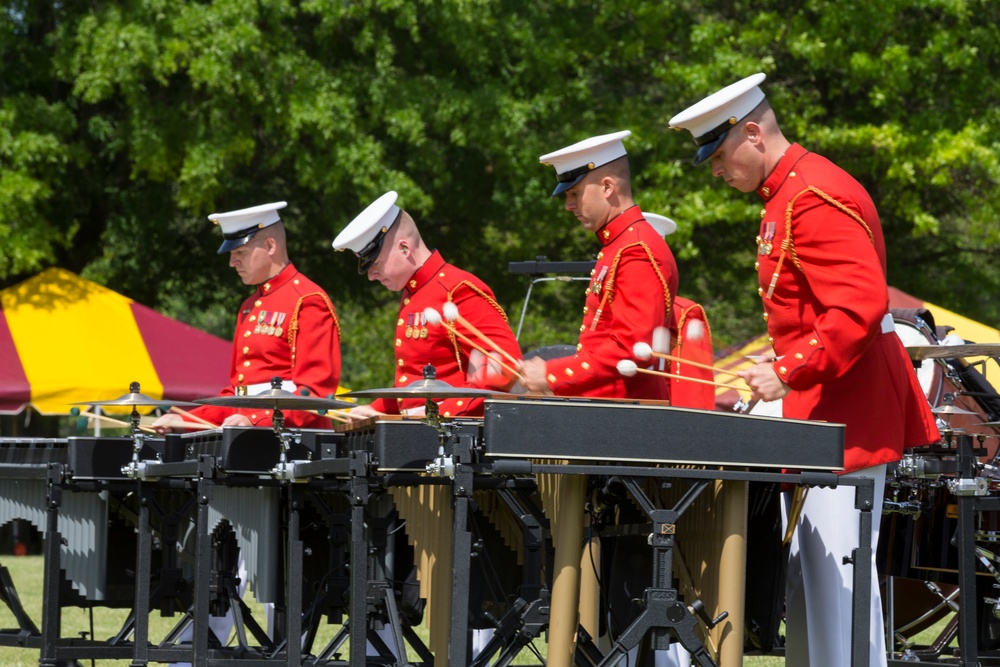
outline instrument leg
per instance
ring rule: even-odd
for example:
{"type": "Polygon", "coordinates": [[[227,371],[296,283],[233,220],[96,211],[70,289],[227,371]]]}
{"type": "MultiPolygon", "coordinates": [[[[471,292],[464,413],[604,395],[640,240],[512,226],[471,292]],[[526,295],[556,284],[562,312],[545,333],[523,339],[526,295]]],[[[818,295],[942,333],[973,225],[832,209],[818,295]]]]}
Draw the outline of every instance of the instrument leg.
{"type": "Polygon", "coordinates": [[[62,539],[58,529],[58,513],[62,495],[62,466],[57,464],[50,468],[47,485],[47,504],[43,551],[44,555],[43,589],[46,593],[43,597],[41,639],[41,647],[39,661],[39,667],[56,667],[57,640],[61,632],[60,617],[60,551],[62,539]]]}
{"type": "Polygon", "coordinates": [[[367,664],[366,655],[367,584],[369,576],[368,547],[365,525],[365,507],[369,493],[364,463],[355,456],[351,462],[351,546],[350,550],[351,578],[349,611],[350,633],[350,666],[355,667],[363,667],[367,664]]]}
{"type": "Polygon", "coordinates": [[[393,589],[387,585],[382,590],[382,597],[389,623],[388,627],[391,629],[391,636],[394,645],[392,650],[392,654],[396,659],[396,663],[402,665],[406,663],[406,651],[401,624],[401,617],[397,608],[393,589]]]}
{"type": "Polygon", "coordinates": [[[460,436],[454,446],[456,464],[451,486],[453,527],[451,561],[453,576],[451,588],[449,609],[451,616],[448,664],[454,666],[466,664],[467,649],[469,641],[468,632],[469,589],[471,568],[472,536],[470,529],[470,501],[473,491],[473,476],[471,468],[465,462],[471,459],[468,437],[460,436]]]}
{"type": "Polygon", "coordinates": [[[25,639],[30,636],[37,636],[40,632],[31,619],[24,610],[19,598],[16,588],[7,568],[0,565],[0,598],[8,607],[13,614],[18,623],[19,630],[18,637],[25,639]]]}
{"type": "Polygon", "coordinates": [[[151,495],[148,485],[139,480],[139,510],[137,526],[137,541],[135,599],[133,614],[135,629],[135,645],[133,666],[144,665],[148,662],[148,620],[151,600],[150,587],[152,538],[149,524],[151,495]]]}
{"type": "Polygon", "coordinates": [[[654,649],[665,649],[669,646],[661,629],[667,628],[673,633],[695,661],[702,667],[718,667],[695,632],[696,620],[686,607],[677,601],[677,592],[671,589],[657,590],[649,589],[645,598],[646,608],[618,639],[614,646],[601,663],[599,667],[611,667],[621,661],[628,653],[630,649],[638,645],[648,631],[653,635],[654,649]]]}
{"type": "MultiPolygon", "coordinates": [[[[301,512],[304,506],[304,492],[299,488],[293,487],[286,490],[286,500],[288,513],[287,522],[287,564],[284,584],[285,590],[284,647],[287,663],[290,667],[301,663],[302,646],[303,586],[304,573],[303,560],[303,543],[300,536],[301,512]]],[[[276,621],[275,628],[280,627],[276,621]]],[[[276,629],[275,638],[279,635],[276,629]]]]}

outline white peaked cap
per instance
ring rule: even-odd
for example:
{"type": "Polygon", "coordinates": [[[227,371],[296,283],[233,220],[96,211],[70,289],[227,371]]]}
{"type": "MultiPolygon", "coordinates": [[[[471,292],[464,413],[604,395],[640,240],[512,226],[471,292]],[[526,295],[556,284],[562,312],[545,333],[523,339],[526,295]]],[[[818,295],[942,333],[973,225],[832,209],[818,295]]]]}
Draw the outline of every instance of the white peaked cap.
{"type": "Polygon", "coordinates": [[[214,213],[208,216],[209,220],[221,228],[223,235],[224,241],[218,252],[224,253],[246,244],[258,231],[280,221],[278,210],[287,206],[287,202],[281,201],[223,213],[214,213]]]}
{"type": "Polygon", "coordinates": [[[643,216],[648,223],[654,228],[659,235],[663,236],[667,236],[673,233],[677,229],[677,225],[673,220],[662,215],[647,212],[643,212],[643,216]]]}
{"type": "Polygon", "coordinates": [[[730,85],[710,95],[671,118],[669,124],[673,129],[680,130],[685,129],[691,132],[695,142],[699,147],[694,163],[699,164],[712,155],[725,137],[729,129],[743,119],[764,100],[766,94],[758,87],[767,77],[762,73],[757,73],[730,85]]]}
{"type": "Polygon", "coordinates": [[[551,196],[555,196],[576,185],[589,171],[604,165],[627,154],[622,139],[631,135],[629,129],[608,134],[591,137],[572,145],[539,157],[541,163],[556,168],[558,184],[551,196]]]}
{"type": "Polygon", "coordinates": [[[394,191],[388,191],[373,202],[357,216],[337,235],[332,244],[333,248],[339,251],[352,250],[359,258],[359,272],[364,273],[377,258],[385,235],[398,218],[401,209],[395,204],[398,194],[394,191]]]}

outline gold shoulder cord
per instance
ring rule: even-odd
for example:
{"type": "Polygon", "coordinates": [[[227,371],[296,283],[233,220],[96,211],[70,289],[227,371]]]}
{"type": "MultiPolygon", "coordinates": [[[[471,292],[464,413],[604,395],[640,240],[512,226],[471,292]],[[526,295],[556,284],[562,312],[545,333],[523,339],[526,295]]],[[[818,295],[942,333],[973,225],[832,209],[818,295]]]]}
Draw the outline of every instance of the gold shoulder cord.
{"type": "Polygon", "coordinates": [[[296,358],[296,353],[297,333],[299,328],[298,315],[304,300],[311,296],[319,296],[324,302],[333,318],[338,337],[340,333],[339,322],[334,307],[328,296],[323,292],[314,292],[303,296],[298,300],[294,309],[292,315],[288,329],[288,340],[291,350],[291,365],[294,369],[296,358]]]}
{"type": "Polygon", "coordinates": [[[669,316],[672,303],[672,296],[669,291],[669,287],[648,246],[644,242],[640,241],[625,246],[620,249],[612,263],[607,280],[605,282],[604,293],[600,304],[592,321],[590,329],[595,330],[605,306],[613,303],[613,297],[614,285],[618,266],[623,253],[628,248],[638,245],[645,251],[652,267],[657,275],[663,289],[665,297],[665,314],[669,316]]]}
{"type": "Polygon", "coordinates": [[[781,252],[767,291],[765,298],[771,298],[786,254],[789,253],[796,268],[803,270],[800,262],[795,251],[792,233],[792,216],[795,203],[803,195],[808,192],[812,192],[820,198],[860,224],[865,230],[870,240],[874,245],[874,235],[870,228],[859,215],[834,198],[813,186],[808,186],[793,197],[786,206],[785,217],[785,228],[786,234],[781,243],[781,252]]]}
{"type": "MultiPolygon", "coordinates": [[[[684,340],[683,333],[687,318],[688,313],[696,308],[700,309],[703,315],[702,320],[705,326],[707,335],[711,338],[711,332],[707,317],[704,312],[704,308],[697,304],[687,310],[681,311],[681,315],[678,319],[677,336],[676,345],[679,353],[682,347],[684,340]]],[[[681,363],[678,359],[675,369],[679,373],[681,363]]]]}
{"type": "MultiPolygon", "coordinates": [[[[453,295],[460,287],[465,286],[481,297],[495,309],[507,323],[508,319],[506,314],[501,306],[483,290],[467,280],[463,280],[457,284],[448,293],[448,301],[453,301],[453,295]]],[[[459,369],[462,370],[461,349],[458,343],[456,335],[448,327],[448,336],[452,343],[459,369]]]]}

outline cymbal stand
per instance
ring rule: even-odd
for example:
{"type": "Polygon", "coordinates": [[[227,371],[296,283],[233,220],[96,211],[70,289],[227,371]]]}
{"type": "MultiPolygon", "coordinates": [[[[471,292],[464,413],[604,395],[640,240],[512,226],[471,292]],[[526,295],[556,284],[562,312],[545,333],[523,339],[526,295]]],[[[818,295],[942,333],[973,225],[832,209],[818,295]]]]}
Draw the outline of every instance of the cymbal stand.
{"type": "MultiPolygon", "coordinates": [[[[440,431],[441,423],[439,408],[437,404],[429,395],[425,400],[425,416],[424,421],[430,426],[440,431]]],[[[423,380],[430,381],[436,380],[436,368],[431,364],[427,364],[422,370],[423,380]]]]}
{"type": "MultiPolygon", "coordinates": [[[[145,468],[144,464],[140,459],[140,454],[145,443],[145,435],[140,428],[140,423],[141,417],[137,410],[137,406],[133,405],[129,417],[129,421],[132,433],[133,446],[132,459],[129,463],[121,468],[122,474],[131,479],[145,479],[145,468]]],[[[138,394],[140,390],[140,384],[137,382],[131,382],[129,391],[134,394],[138,394]]]]}
{"type": "Polygon", "coordinates": [[[272,420],[273,428],[279,443],[280,448],[279,459],[275,466],[269,472],[276,479],[284,481],[292,481],[294,478],[294,468],[289,465],[288,454],[291,448],[291,443],[294,435],[284,428],[284,417],[282,411],[276,407],[273,410],[272,420]]]}
{"type": "MultiPolygon", "coordinates": [[[[284,428],[284,416],[279,406],[273,405],[272,425],[280,447],[279,460],[270,472],[275,479],[286,481],[293,479],[295,470],[288,464],[288,454],[291,448],[292,434],[284,428]]],[[[282,379],[278,376],[271,378],[271,391],[277,391],[282,389],[282,379]]]]}

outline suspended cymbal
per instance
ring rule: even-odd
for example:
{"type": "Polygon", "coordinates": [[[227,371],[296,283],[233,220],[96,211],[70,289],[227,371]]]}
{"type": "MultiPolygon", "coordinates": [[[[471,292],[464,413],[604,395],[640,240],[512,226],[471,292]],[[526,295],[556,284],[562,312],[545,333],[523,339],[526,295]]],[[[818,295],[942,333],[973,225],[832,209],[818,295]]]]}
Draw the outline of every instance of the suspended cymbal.
{"type": "Polygon", "coordinates": [[[932,413],[940,415],[950,415],[959,414],[972,415],[977,413],[960,408],[953,405],[945,405],[930,409],[932,413]]]}
{"type": "Polygon", "coordinates": [[[989,422],[979,423],[975,425],[978,426],[999,427],[1000,427],[1000,421],[991,421],[993,422],[989,422]]]}
{"type": "Polygon", "coordinates": [[[354,391],[342,394],[339,396],[382,398],[412,398],[437,399],[467,397],[488,397],[500,392],[464,387],[455,387],[443,381],[434,379],[422,379],[402,387],[380,388],[354,391]]]}
{"type": "Polygon", "coordinates": [[[140,386],[138,382],[132,382],[130,385],[130,392],[122,395],[115,399],[94,401],[86,401],[71,403],[75,405],[108,406],[158,407],[161,406],[165,407],[176,406],[192,406],[193,402],[176,401],[161,399],[155,399],[139,392],[140,386]]]}
{"type": "Polygon", "coordinates": [[[909,357],[915,361],[936,358],[961,358],[979,356],[1000,356],[1000,343],[976,343],[974,344],[948,345],[928,345],[906,346],[909,357]]]}
{"type": "Polygon", "coordinates": [[[301,395],[276,388],[272,388],[256,394],[245,396],[220,396],[196,400],[194,403],[225,407],[290,410],[329,410],[356,407],[356,404],[335,399],[301,395]]]}

